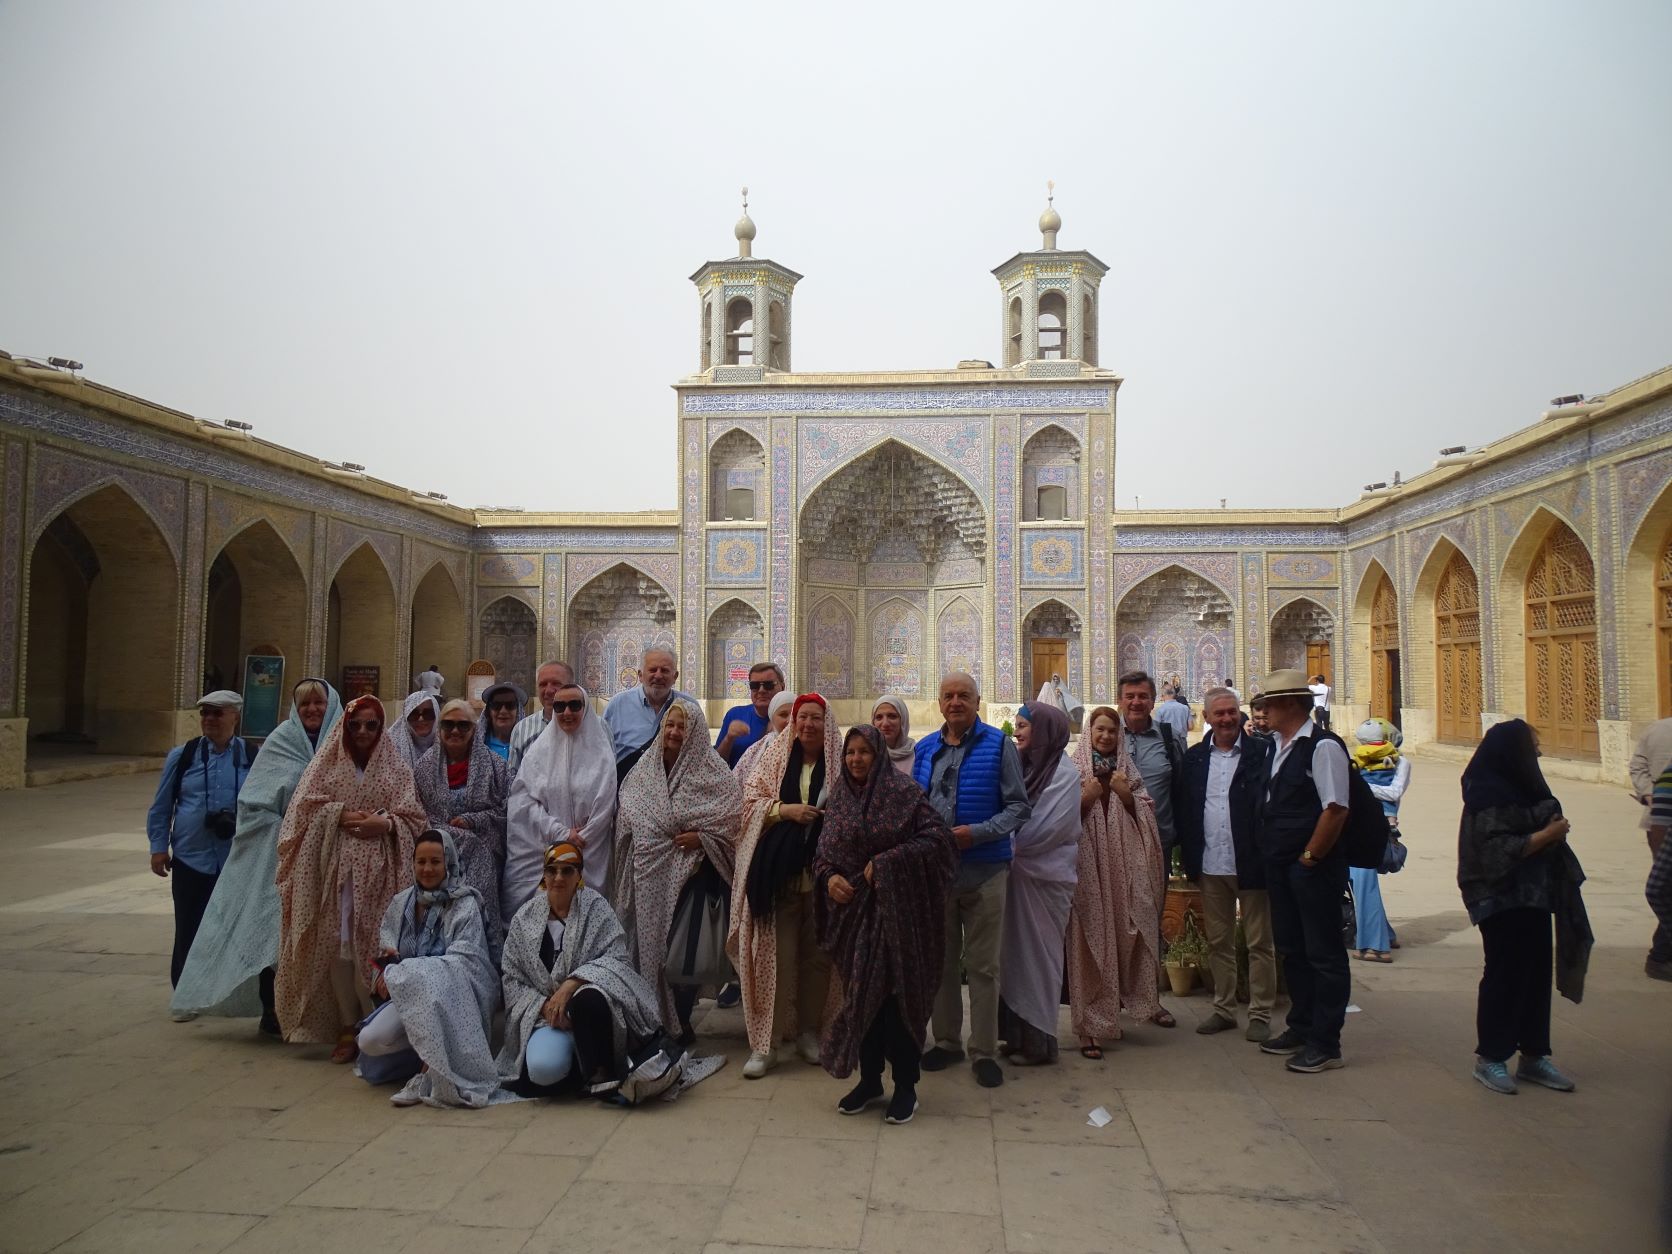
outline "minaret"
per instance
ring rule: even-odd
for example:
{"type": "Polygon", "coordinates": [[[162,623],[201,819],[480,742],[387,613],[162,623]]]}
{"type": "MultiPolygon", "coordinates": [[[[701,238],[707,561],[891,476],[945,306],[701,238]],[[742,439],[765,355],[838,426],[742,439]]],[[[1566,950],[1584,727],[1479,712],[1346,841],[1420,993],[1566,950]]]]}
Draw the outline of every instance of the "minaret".
{"type": "Polygon", "coordinates": [[[791,369],[791,309],[794,286],[803,276],[770,260],[755,258],[752,251],[757,229],[748,212],[748,187],[742,189],[743,213],[733,229],[738,251],[731,260],[707,262],[690,277],[699,290],[701,317],[700,330],[701,370],[717,378],[746,376],[759,379],[766,371],[787,372],[791,369]]]}
{"type": "Polygon", "coordinates": [[[1070,360],[1094,367],[1098,360],[1097,324],[1100,283],[1108,268],[1090,252],[1057,248],[1062,219],[1054,207],[1054,182],[1048,182],[1047,207],[1038,220],[1043,242],[1038,251],[1019,253],[993,271],[1001,286],[1004,338],[1003,362],[1007,367],[1040,360],[1070,360]]]}

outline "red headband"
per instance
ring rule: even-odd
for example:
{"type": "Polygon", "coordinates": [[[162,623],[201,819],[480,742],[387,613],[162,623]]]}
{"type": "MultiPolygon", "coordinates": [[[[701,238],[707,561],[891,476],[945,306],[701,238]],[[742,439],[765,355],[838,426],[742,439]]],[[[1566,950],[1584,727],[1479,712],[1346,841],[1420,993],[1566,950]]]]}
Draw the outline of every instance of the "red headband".
{"type": "Polygon", "coordinates": [[[798,714],[800,709],[806,704],[816,704],[823,710],[828,711],[827,701],[819,694],[815,692],[802,694],[796,697],[792,707],[792,719],[798,714]]]}

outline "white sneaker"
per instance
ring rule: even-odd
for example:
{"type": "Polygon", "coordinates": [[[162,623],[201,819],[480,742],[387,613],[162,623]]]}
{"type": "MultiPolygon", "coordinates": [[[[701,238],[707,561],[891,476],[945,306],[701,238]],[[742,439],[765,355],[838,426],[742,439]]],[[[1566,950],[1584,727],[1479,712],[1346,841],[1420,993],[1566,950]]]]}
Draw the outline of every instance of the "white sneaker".
{"type": "Polygon", "coordinates": [[[171,1011],[170,1016],[172,1021],[178,1023],[184,1023],[194,1021],[198,1016],[197,1012],[180,1010],[178,1011],[171,1011]]]}
{"type": "Polygon", "coordinates": [[[397,1107],[410,1107],[422,1103],[422,1094],[427,1088],[427,1076],[421,1072],[410,1079],[401,1089],[390,1097],[391,1104],[397,1107]]]}
{"type": "Polygon", "coordinates": [[[742,1071],[743,1077],[753,1079],[763,1077],[774,1064],[772,1055],[762,1052],[752,1052],[742,1071]]]}
{"type": "Polygon", "coordinates": [[[800,1035],[796,1044],[796,1051],[804,1061],[812,1065],[819,1065],[820,1059],[820,1043],[818,1037],[809,1031],[800,1035]]]}

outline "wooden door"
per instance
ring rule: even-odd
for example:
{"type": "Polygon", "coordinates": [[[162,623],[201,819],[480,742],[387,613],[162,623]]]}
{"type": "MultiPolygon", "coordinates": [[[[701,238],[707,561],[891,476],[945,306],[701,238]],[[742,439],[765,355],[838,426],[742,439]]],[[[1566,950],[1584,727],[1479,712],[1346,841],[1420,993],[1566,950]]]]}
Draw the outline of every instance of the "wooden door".
{"type": "Polygon", "coordinates": [[[1397,595],[1388,576],[1383,571],[1373,594],[1370,623],[1371,675],[1370,716],[1386,719],[1397,727],[1400,721],[1398,704],[1400,635],[1397,595]]]}
{"type": "Polygon", "coordinates": [[[1663,546],[1656,574],[1655,602],[1656,606],[1658,675],[1659,679],[1659,713],[1661,717],[1672,717],[1672,531],[1669,531],[1663,546]]]}
{"type": "Polygon", "coordinates": [[[1024,697],[1031,699],[1037,695],[1044,684],[1050,680],[1053,674],[1061,679],[1066,690],[1068,682],[1067,663],[1068,640],[1064,639],[1048,639],[1036,638],[1031,641],[1032,653],[1032,682],[1024,697]]]}
{"type": "Polygon", "coordinates": [[[1460,551],[1453,556],[1440,577],[1435,602],[1437,729],[1439,740],[1461,744],[1474,744],[1479,740],[1482,699],[1481,626],[1478,583],[1472,567],[1460,551]]]}
{"type": "Polygon", "coordinates": [[[1323,675],[1325,683],[1334,688],[1331,651],[1331,644],[1328,640],[1308,642],[1307,647],[1306,671],[1309,682],[1314,675],[1323,675]]]}
{"type": "Polygon", "coordinates": [[[1560,522],[1554,526],[1533,559],[1525,591],[1528,720],[1539,730],[1543,752],[1551,755],[1595,758],[1599,752],[1597,720],[1600,712],[1600,680],[1594,571],[1588,550],[1572,530],[1560,522]]]}

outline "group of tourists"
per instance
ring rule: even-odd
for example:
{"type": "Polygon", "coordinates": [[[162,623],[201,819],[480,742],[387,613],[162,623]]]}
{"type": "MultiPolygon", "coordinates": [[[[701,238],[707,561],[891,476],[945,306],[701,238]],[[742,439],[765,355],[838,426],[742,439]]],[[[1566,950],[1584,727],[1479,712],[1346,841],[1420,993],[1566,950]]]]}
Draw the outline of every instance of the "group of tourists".
{"type": "MultiPolygon", "coordinates": [[[[149,819],[153,871],[175,877],[174,1017],[259,1015],[261,1031],[295,1042],[325,1043],[372,1082],[403,1082],[393,1102],[467,1106],[570,1091],[629,1100],[653,1059],[683,1087],[723,1064],[693,1054],[698,996],[741,1002],[751,1079],[796,1059],[858,1082],[836,1105],[846,1115],[886,1102],[885,1120],[904,1124],[917,1111],[920,1074],[967,1060],[978,1085],[1002,1085],[1004,1067],[1055,1064],[1063,1004],[1081,1056],[1094,1062],[1130,1025],[1177,1026],[1160,998],[1169,865],[1198,885],[1214,1002],[1198,1033],[1239,1029],[1239,948],[1247,951],[1247,1039],[1303,1075],[1338,1068],[1351,980],[1341,911],[1352,884],[1358,959],[1384,962],[1395,947],[1374,870],[1350,868],[1341,842],[1358,773],[1393,820],[1411,776],[1395,727],[1377,719],[1360,726],[1352,751],[1316,715],[1316,695],[1302,671],[1268,676],[1251,712],[1227,686],[1204,693],[1199,743],[1157,714],[1155,681],[1141,672],[1120,677],[1117,704],[1085,711],[1076,747],[1070,716],[1048,686],[1003,729],[982,721],[977,680],[953,671],[937,687],[939,725],[915,740],[905,698],[877,697],[869,722],[843,729],[820,693],[789,694],[777,663],[750,669],[749,698],[710,731],[701,703],[677,689],[677,659],[648,650],[637,683],[599,711],[563,662],[540,666],[533,713],[515,684],[494,684],[474,702],[444,699],[435,667],[391,723],[376,696],[343,702],[323,678],[297,683],[289,718],[252,753],[235,734],[240,698],[220,690],[201,699],[202,736],[170,753],[149,819]],[[1282,1032],[1273,1032],[1279,959],[1291,1004],[1282,1032]]],[[[1571,1088],[1548,1057],[1552,917],[1569,984],[1582,978],[1584,919],[1565,820],[1539,773],[1533,729],[1516,720],[1490,729],[1465,774],[1459,884],[1486,946],[1476,1077],[1499,1092],[1515,1090],[1505,1060],[1520,1051],[1520,1080],[1571,1088]]]]}

